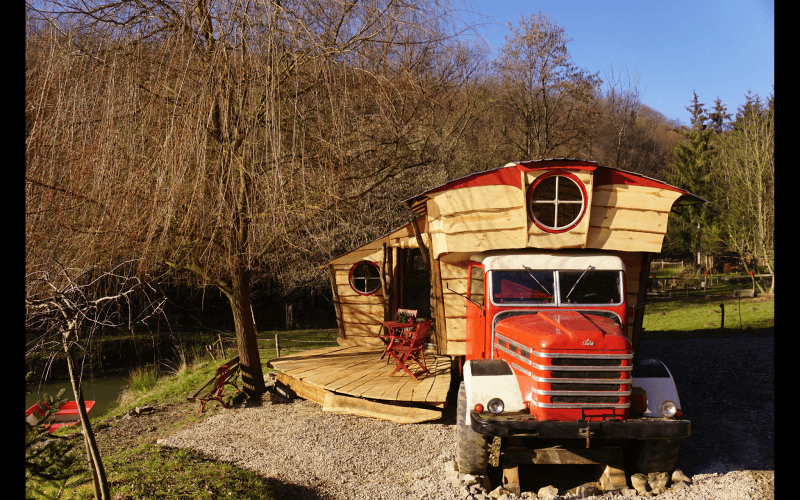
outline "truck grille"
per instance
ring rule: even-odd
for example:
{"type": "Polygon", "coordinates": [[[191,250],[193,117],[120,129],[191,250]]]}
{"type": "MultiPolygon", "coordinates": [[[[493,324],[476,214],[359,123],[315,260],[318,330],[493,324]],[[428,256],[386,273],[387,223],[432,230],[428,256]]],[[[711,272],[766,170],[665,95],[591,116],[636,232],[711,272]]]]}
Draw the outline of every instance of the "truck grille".
{"type": "Polygon", "coordinates": [[[632,353],[554,353],[537,351],[521,345],[499,334],[495,334],[495,349],[513,358],[512,367],[519,373],[532,379],[532,405],[541,408],[630,408],[632,353]]]}

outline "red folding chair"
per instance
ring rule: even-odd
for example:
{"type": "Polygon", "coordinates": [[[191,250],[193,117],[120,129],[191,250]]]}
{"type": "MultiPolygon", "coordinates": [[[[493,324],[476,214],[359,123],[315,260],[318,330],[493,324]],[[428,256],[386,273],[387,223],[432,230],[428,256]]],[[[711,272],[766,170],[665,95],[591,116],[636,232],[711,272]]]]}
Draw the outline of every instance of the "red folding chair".
{"type": "Polygon", "coordinates": [[[389,375],[392,376],[401,369],[408,373],[415,381],[419,380],[416,376],[409,368],[413,361],[423,369],[422,373],[430,373],[427,367],[424,352],[424,344],[428,334],[431,324],[430,320],[425,322],[416,323],[416,329],[410,337],[402,338],[396,338],[387,346],[387,353],[395,360],[396,366],[395,370],[389,375]]]}

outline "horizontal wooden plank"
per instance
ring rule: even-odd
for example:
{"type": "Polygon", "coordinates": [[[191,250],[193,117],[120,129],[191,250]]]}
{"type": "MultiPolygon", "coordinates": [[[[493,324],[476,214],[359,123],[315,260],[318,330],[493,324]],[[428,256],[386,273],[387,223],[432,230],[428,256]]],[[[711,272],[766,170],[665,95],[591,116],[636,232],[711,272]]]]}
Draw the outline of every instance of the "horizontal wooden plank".
{"type": "Polygon", "coordinates": [[[337,282],[337,292],[341,300],[345,301],[367,303],[376,303],[382,301],[382,291],[379,287],[375,293],[368,295],[363,295],[358,293],[350,286],[348,282],[342,283],[337,282]]]}
{"type": "Polygon", "coordinates": [[[495,249],[516,248],[524,248],[526,241],[522,228],[514,230],[507,230],[488,232],[468,232],[456,234],[432,233],[434,257],[437,258],[443,253],[456,252],[467,252],[476,253],[495,249]]]}
{"type": "Polygon", "coordinates": [[[650,187],[627,185],[604,185],[594,187],[592,206],[613,207],[620,209],[626,209],[643,210],[668,213],[681,194],[672,190],[650,187]]]}
{"type": "Polygon", "coordinates": [[[641,252],[650,252],[657,253],[661,251],[664,235],[655,233],[614,230],[603,228],[590,227],[586,247],[591,248],[609,250],[636,251],[641,252]]]}
{"type": "Polygon", "coordinates": [[[366,247],[354,250],[330,262],[335,265],[351,265],[362,260],[369,260],[375,262],[380,262],[382,259],[382,243],[387,240],[384,238],[372,242],[366,247]]]}
{"type": "Polygon", "coordinates": [[[456,233],[464,232],[473,232],[477,231],[486,232],[491,232],[499,230],[514,229],[521,229],[524,220],[525,212],[522,207],[516,207],[512,209],[489,210],[451,215],[442,217],[442,218],[431,223],[430,227],[432,232],[456,233]]]}
{"type": "Polygon", "coordinates": [[[285,374],[279,373],[277,376],[277,381],[290,389],[301,398],[309,400],[322,405],[325,401],[326,396],[331,393],[321,388],[317,387],[285,374]]]}
{"type": "Polygon", "coordinates": [[[443,292],[453,294],[466,294],[466,280],[463,278],[455,278],[451,279],[443,279],[442,284],[443,292]]]}
{"type": "Polygon", "coordinates": [[[328,393],[323,403],[323,411],[369,417],[399,423],[417,423],[436,420],[440,419],[442,415],[441,411],[416,408],[382,403],[351,397],[328,393]]]}
{"type": "Polygon", "coordinates": [[[464,314],[466,303],[467,305],[467,299],[463,296],[446,290],[443,294],[443,300],[447,316],[454,315],[460,315],[464,314]],[[456,313],[452,313],[452,311],[459,311],[456,313]]]}
{"type": "Polygon", "coordinates": [[[532,223],[531,227],[536,229],[531,229],[528,235],[526,244],[528,248],[554,249],[571,248],[581,248],[585,244],[586,238],[585,231],[580,226],[568,232],[560,233],[547,233],[539,229],[532,223]]]}
{"type": "Polygon", "coordinates": [[[518,208],[520,204],[520,188],[504,185],[488,185],[454,189],[429,195],[428,214],[433,217],[445,217],[456,213],[505,208],[518,208]],[[436,204],[435,210],[431,210],[431,204],[436,204]]]}
{"type": "Polygon", "coordinates": [[[346,302],[342,301],[342,311],[348,311],[352,313],[369,314],[377,314],[382,317],[377,321],[379,322],[383,321],[383,303],[374,303],[366,302],[368,303],[346,302]]]}
{"type": "Polygon", "coordinates": [[[342,315],[343,321],[347,323],[364,324],[376,324],[383,320],[383,308],[381,307],[375,311],[368,311],[355,310],[349,307],[342,307],[342,315]]]}
{"type": "Polygon", "coordinates": [[[447,341],[464,341],[466,338],[466,318],[462,317],[447,317],[447,341]]]}
{"type": "Polygon", "coordinates": [[[466,280],[467,276],[468,269],[466,266],[462,266],[440,260],[440,270],[441,276],[443,280],[458,279],[466,280]]]}
{"type": "Polygon", "coordinates": [[[596,206],[592,208],[590,220],[590,226],[595,227],[607,228],[614,230],[625,230],[642,231],[666,234],[667,227],[668,213],[651,211],[601,207],[596,206]]]}
{"type": "Polygon", "coordinates": [[[448,341],[446,345],[445,349],[442,354],[450,356],[462,356],[466,355],[466,342],[452,341],[448,341]]]}
{"type": "Polygon", "coordinates": [[[345,338],[374,336],[382,334],[382,325],[378,324],[361,324],[344,322],[345,338]]]}

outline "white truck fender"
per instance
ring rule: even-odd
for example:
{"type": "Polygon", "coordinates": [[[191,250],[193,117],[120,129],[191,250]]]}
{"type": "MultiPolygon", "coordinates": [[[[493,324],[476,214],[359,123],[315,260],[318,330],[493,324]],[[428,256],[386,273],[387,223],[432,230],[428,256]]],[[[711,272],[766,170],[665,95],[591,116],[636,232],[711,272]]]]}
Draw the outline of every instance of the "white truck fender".
{"type": "Polygon", "coordinates": [[[632,374],[632,387],[641,387],[646,393],[646,409],[644,415],[646,417],[662,418],[662,416],[659,410],[660,405],[665,401],[672,401],[680,411],[681,407],[677,390],[672,376],[668,369],[660,360],[654,359],[639,359],[634,362],[632,374]]]}
{"type": "Polygon", "coordinates": [[[466,426],[471,425],[470,411],[479,403],[483,404],[484,408],[488,408],[489,401],[494,398],[499,398],[503,401],[506,411],[524,411],[525,406],[517,379],[510,366],[505,360],[495,359],[487,360],[467,360],[464,366],[463,373],[467,402],[466,426]]]}

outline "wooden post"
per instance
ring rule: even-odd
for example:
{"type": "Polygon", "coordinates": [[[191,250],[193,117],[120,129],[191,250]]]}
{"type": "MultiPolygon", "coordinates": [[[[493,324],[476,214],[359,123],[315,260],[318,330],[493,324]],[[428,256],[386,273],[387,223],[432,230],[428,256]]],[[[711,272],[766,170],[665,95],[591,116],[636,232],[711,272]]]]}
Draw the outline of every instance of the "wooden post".
{"type": "Polygon", "coordinates": [[[336,280],[335,270],[332,264],[329,268],[329,274],[332,291],[332,295],[335,311],[339,333],[339,335],[342,339],[346,338],[340,300],[336,280]]]}
{"type": "Polygon", "coordinates": [[[276,356],[276,358],[279,358],[280,357],[280,353],[279,340],[278,334],[276,334],[275,337],[276,356]]]}
{"type": "Polygon", "coordinates": [[[383,255],[381,269],[379,276],[381,281],[382,294],[384,311],[383,320],[386,321],[393,320],[392,315],[391,302],[392,292],[391,288],[393,280],[391,279],[393,266],[392,251],[391,247],[385,243],[383,243],[383,255]]]}
{"type": "Polygon", "coordinates": [[[412,220],[411,225],[415,238],[428,271],[429,277],[431,274],[431,268],[430,257],[427,249],[421,236],[416,220],[412,220]]]}
{"type": "Polygon", "coordinates": [[[521,490],[520,489],[518,465],[516,464],[509,464],[507,465],[503,464],[503,475],[502,484],[503,488],[511,492],[515,495],[519,495],[521,490]]]}
{"type": "Polygon", "coordinates": [[[724,329],[724,322],[725,316],[724,307],[724,303],[722,303],[720,304],[721,312],[721,320],[720,329],[724,329]]]}

